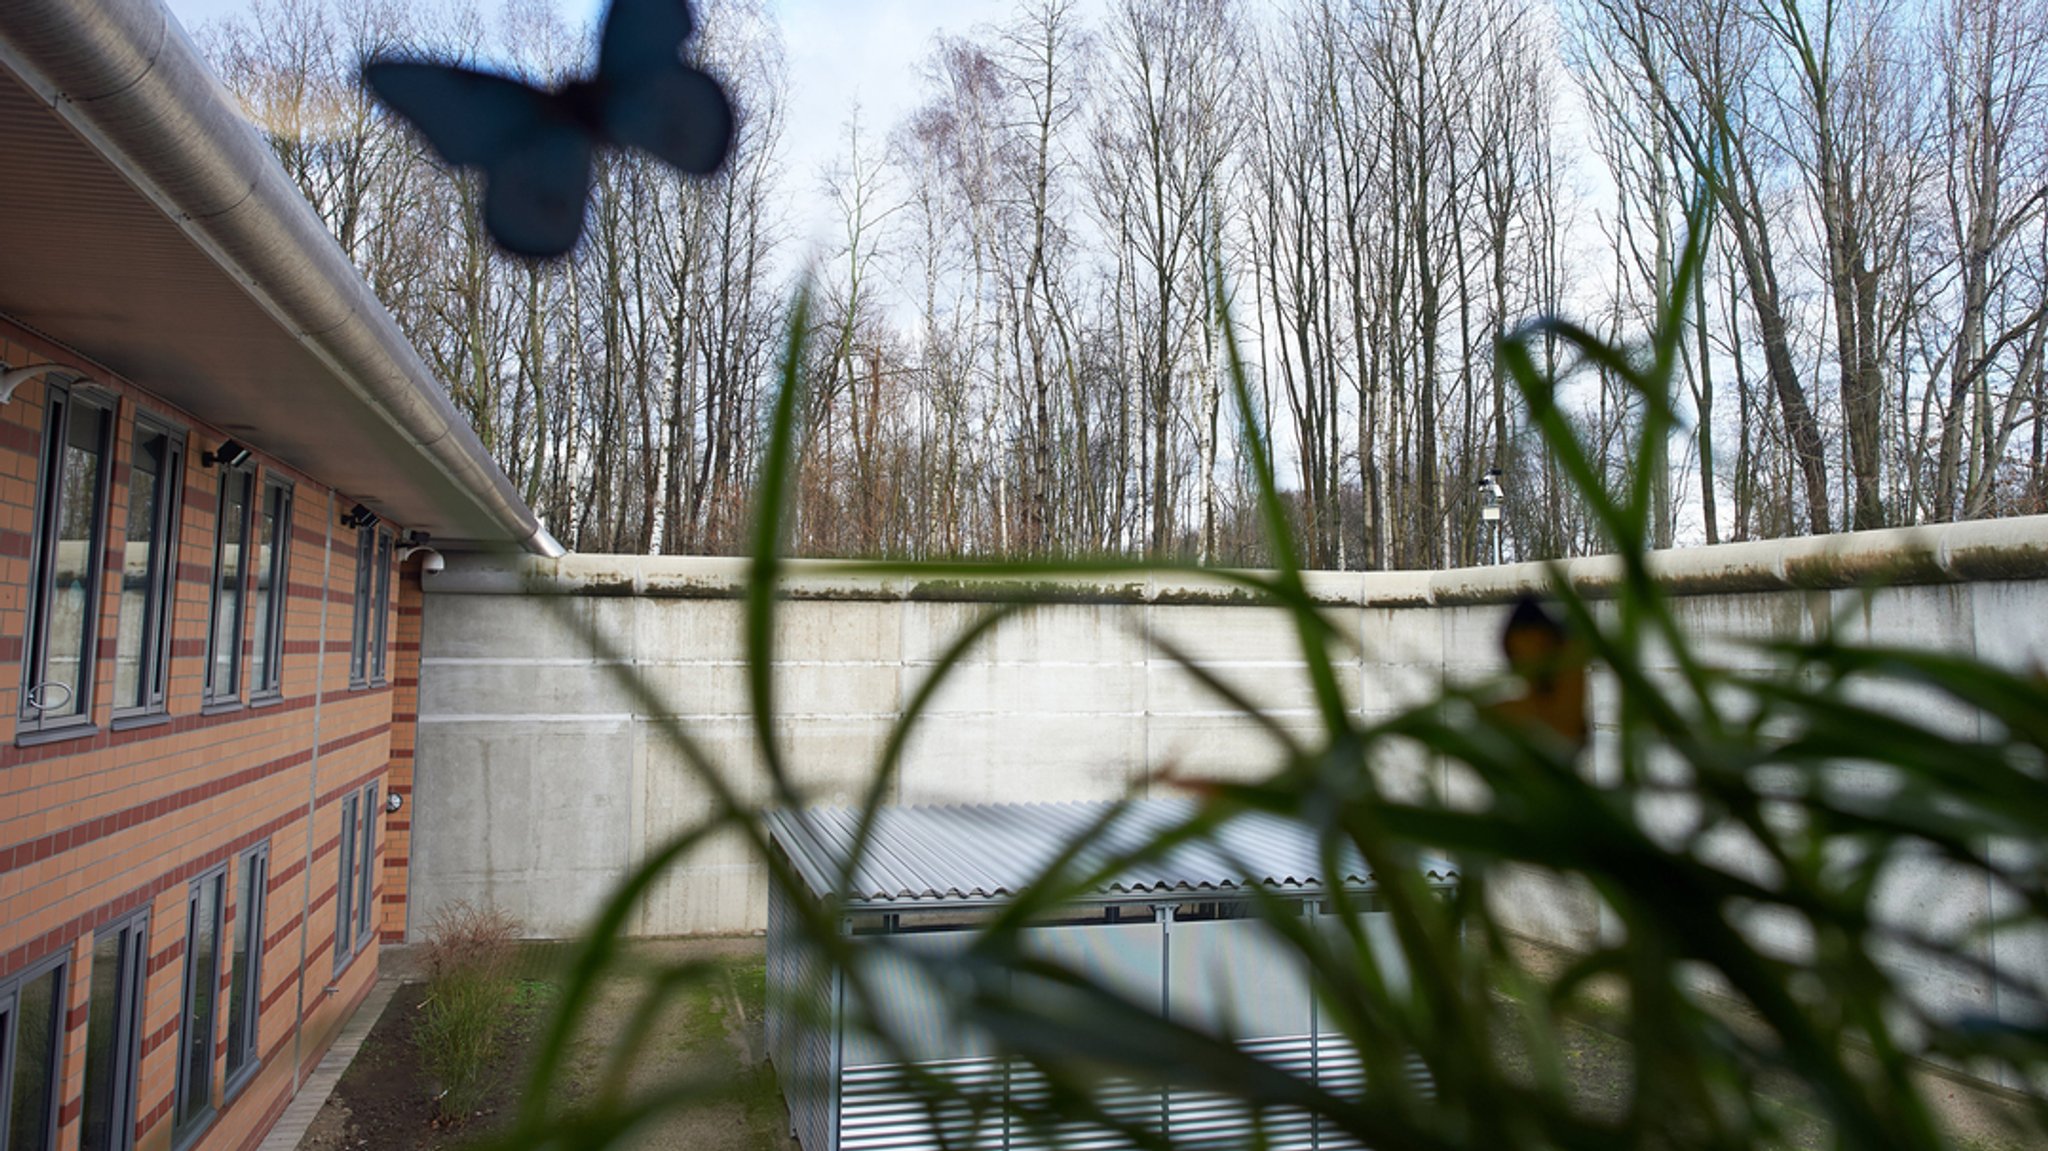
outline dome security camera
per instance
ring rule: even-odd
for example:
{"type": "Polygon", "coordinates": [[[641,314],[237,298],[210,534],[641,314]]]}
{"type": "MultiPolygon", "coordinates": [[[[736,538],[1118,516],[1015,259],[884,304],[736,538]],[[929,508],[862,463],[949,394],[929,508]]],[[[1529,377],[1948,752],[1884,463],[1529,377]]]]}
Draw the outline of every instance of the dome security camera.
{"type": "Polygon", "coordinates": [[[423,575],[430,575],[438,573],[445,569],[445,558],[437,551],[427,549],[422,560],[421,569],[423,575]]]}

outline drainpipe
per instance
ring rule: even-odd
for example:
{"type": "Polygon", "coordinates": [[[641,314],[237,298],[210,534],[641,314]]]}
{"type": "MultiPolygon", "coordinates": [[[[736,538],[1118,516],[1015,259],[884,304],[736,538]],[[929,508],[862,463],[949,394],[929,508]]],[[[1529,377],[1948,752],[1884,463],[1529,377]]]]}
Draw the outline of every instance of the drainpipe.
{"type": "Polygon", "coordinates": [[[302,906],[293,1034],[292,1095],[300,1088],[305,995],[306,963],[311,911],[312,868],[317,839],[316,825],[325,665],[327,660],[332,560],[333,529],[337,514],[336,492],[327,489],[327,506],[323,514],[323,574],[321,590],[319,639],[315,656],[313,724],[306,823],[306,842],[305,865],[302,871],[302,906]]]}

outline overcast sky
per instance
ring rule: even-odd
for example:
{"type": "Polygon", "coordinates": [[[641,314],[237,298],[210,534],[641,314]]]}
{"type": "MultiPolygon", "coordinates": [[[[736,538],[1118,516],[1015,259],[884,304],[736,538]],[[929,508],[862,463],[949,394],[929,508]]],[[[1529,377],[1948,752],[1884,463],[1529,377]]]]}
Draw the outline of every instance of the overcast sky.
{"type": "MultiPolygon", "coordinates": [[[[828,209],[814,188],[816,174],[838,151],[843,123],[858,98],[864,131],[879,139],[910,109],[917,96],[919,69],[936,34],[963,34],[978,24],[992,23],[1010,10],[1013,0],[766,0],[769,9],[780,17],[788,60],[791,87],[785,158],[793,187],[812,202],[799,207],[795,220],[800,233],[820,240],[830,221],[828,209]]],[[[166,0],[168,8],[192,31],[211,20],[242,13],[252,0],[166,0]]],[[[570,19],[594,24],[605,0],[554,0],[570,19]]],[[[480,7],[491,9],[493,0],[480,0],[480,7]]]]}

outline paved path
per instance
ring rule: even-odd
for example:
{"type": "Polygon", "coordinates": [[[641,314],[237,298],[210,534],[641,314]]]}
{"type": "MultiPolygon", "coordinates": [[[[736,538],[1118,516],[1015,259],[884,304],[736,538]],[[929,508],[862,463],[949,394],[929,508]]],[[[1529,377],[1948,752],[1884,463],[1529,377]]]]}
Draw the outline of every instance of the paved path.
{"type": "Polygon", "coordinates": [[[302,1084],[277,1123],[259,1146],[259,1151],[295,1151],[388,1004],[401,981],[400,973],[380,964],[379,978],[313,1071],[302,1084]]]}

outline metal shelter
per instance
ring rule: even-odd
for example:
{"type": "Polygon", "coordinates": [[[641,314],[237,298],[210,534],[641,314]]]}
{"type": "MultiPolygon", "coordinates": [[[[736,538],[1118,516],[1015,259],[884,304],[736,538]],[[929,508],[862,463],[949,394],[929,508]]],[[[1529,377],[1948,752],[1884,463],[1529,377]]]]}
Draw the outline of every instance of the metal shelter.
{"type": "MultiPolygon", "coordinates": [[[[884,808],[878,812],[857,865],[849,867],[861,813],[843,809],[780,810],[766,817],[771,843],[804,888],[794,895],[771,883],[767,969],[769,1047],[803,1151],[914,1151],[925,1148],[1117,1148],[1130,1142],[1113,1125],[1029,1117],[1048,1094],[1042,1075],[952,1019],[942,958],[965,950],[977,925],[1078,844],[1072,874],[1091,874],[1187,822],[1194,805],[1170,800],[1126,804],[1066,803],[884,808]],[[796,899],[823,900],[838,896],[842,933],[855,937],[877,1018],[902,1046],[891,1048],[853,1021],[845,977],[804,941],[796,899]],[[1004,1106],[945,1112],[918,1093],[908,1064],[1004,1106]]],[[[1063,964],[1190,1027],[1230,1039],[1262,1060],[1342,1096],[1360,1091],[1365,1073],[1357,1051],[1321,1013],[1303,959],[1247,908],[1256,893],[1296,902],[1313,930],[1345,931],[1328,898],[1339,889],[1352,894],[1382,976],[1398,987],[1407,979],[1390,926],[1372,898],[1379,884],[1348,849],[1329,870],[1313,830],[1277,817],[1252,812],[1144,862],[1107,870],[1105,879],[1042,925],[1024,929],[1026,953],[1063,964]]],[[[1239,1100],[1188,1089],[1104,1083],[1097,1099],[1119,1121],[1163,1133],[1177,1144],[1316,1150],[1359,1146],[1307,1114],[1253,1113],[1239,1100]]],[[[1432,889],[1454,890],[1458,875],[1445,861],[1419,864],[1432,889]]]]}

